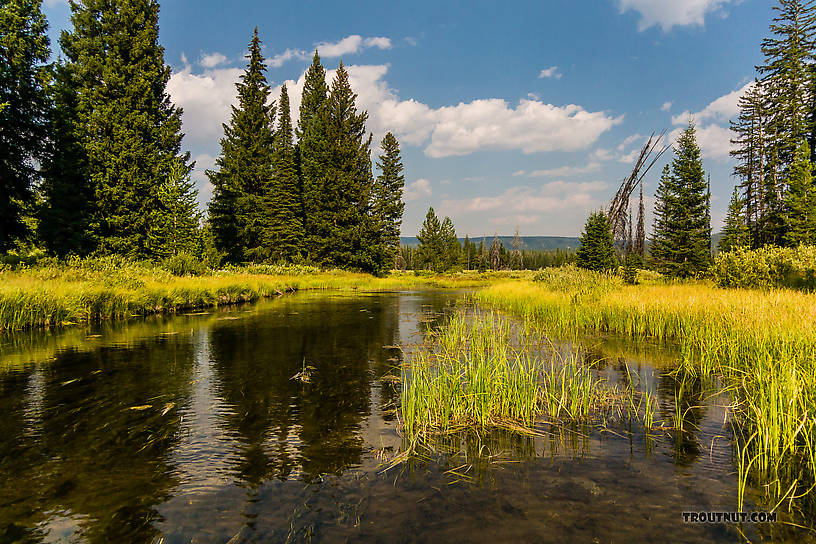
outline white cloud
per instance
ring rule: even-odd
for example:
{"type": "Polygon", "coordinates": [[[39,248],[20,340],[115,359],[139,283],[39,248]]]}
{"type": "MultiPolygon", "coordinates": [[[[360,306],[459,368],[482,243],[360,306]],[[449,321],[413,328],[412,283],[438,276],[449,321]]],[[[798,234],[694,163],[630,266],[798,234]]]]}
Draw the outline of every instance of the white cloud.
{"type": "Polygon", "coordinates": [[[205,68],[213,68],[226,62],[228,58],[224,55],[216,52],[217,53],[206,54],[202,54],[202,55],[199,61],[199,65],[205,68]]]}
{"type": "Polygon", "coordinates": [[[670,111],[671,108],[673,103],[672,101],[668,101],[664,102],[660,109],[662,109],[660,110],[666,112],[670,111]]]}
{"type": "Polygon", "coordinates": [[[519,170],[513,173],[512,172],[512,176],[516,177],[525,175],[528,173],[524,170],[519,170]]]}
{"type": "Polygon", "coordinates": [[[376,47],[383,50],[392,48],[392,44],[390,39],[386,37],[372,37],[364,39],[364,47],[376,47]]]}
{"type": "Polygon", "coordinates": [[[601,169],[601,165],[597,162],[592,162],[584,166],[565,166],[552,169],[536,170],[529,173],[529,177],[567,177],[577,175],[581,175],[596,172],[601,169]]]}
{"type": "Polygon", "coordinates": [[[310,54],[303,50],[287,49],[282,53],[277,54],[268,60],[268,64],[273,67],[281,67],[284,63],[294,59],[302,60],[306,60],[310,58],[310,54]]]}
{"type": "Polygon", "coordinates": [[[554,66],[541,70],[541,71],[538,77],[540,78],[550,78],[559,79],[563,76],[558,70],[558,66],[554,66]]]}
{"type": "Polygon", "coordinates": [[[697,25],[703,25],[707,14],[718,11],[729,3],[739,3],[741,0],[619,0],[621,14],[631,10],[637,11],[641,16],[637,28],[641,31],[658,24],[664,31],[668,31],[674,26],[697,25]]]}
{"type": "Polygon", "coordinates": [[[360,35],[351,35],[336,42],[322,42],[317,44],[316,48],[322,58],[333,58],[360,52],[364,48],[376,47],[380,49],[391,49],[391,42],[389,38],[381,37],[372,37],[363,39],[360,35]]]}
{"type": "Polygon", "coordinates": [[[753,80],[740,88],[724,95],[716,99],[708,105],[702,110],[693,114],[687,111],[672,117],[672,123],[675,125],[686,125],[691,117],[696,122],[703,122],[707,121],[718,122],[727,122],[737,117],[739,113],[738,100],[745,93],[753,86],[753,80]]]}
{"type": "Polygon", "coordinates": [[[425,197],[429,197],[432,193],[432,189],[429,180],[421,178],[414,182],[406,185],[403,195],[403,199],[408,202],[425,197]]]}

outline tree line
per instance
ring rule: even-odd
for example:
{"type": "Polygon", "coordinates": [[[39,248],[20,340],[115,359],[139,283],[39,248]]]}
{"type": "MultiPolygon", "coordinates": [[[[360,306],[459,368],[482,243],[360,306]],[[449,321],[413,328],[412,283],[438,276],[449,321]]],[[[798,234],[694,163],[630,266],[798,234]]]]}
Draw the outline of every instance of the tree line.
{"type": "Polygon", "coordinates": [[[287,89],[284,84],[277,102],[271,100],[257,28],[250,42],[247,67],[236,86],[238,99],[224,133],[215,169],[205,172],[215,188],[205,222],[198,211],[189,152],[182,152],[181,110],[172,103],[166,89],[171,73],[158,40],[159,3],[154,0],[85,0],[71,3],[71,28],[60,36],[61,60],[49,64],[50,46],[40,0],[9,0],[0,7],[0,55],[4,63],[0,82],[0,252],[25,244],[40,244],[56,256],[118,254],[136,258],[157,259],[214,246],[227,262],[298,261],[377,272],[390,268],[399,251],[404,176],[399,144],[391,132],[384,137],[375,179],[371,159],[372,136],[366,132],[367,113],[359,110],[342,61],[330,86],[317,51],[307,73],[297,124],[293,126],[287,89]]]}

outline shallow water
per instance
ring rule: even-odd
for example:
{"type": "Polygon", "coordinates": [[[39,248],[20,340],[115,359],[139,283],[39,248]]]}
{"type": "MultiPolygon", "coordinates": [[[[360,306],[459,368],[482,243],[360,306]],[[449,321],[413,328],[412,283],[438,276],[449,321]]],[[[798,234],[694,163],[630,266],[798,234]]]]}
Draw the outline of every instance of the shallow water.
{"type": "MultiPolygon", "coordinates": [[[[683,511],[736,511],[736,474],[721,403],[693,386],[684,401],[693,431],[680,440],[668,433],[649,437],[636,429],[540,428],[545,436],[521,436],[502,431],[448,436],[437,450],[386,470],[387,463],[404,449],[395,412],[401,351],[394,346],[418,342],[450,312],[459,293],[426,291],[378,294],[298,293],[256,305],[86,329],[5,336],[0,346],[0,542],[282,542],[286,541],[367,542],[671,542],[741,541],[740,530],[752,540],[812,540],[812,534],[783,525],[684,524],[683,511]],[[307,381],[291,379],[305,369],[307,381]]],[[[671,347],[592,337],[579,343],[605,361],[600,372],[613,383],[626,379],[628,369],[659,396],[659,419],[670,420],[677,385],[663,370],[677,358],[671,347]]]]}

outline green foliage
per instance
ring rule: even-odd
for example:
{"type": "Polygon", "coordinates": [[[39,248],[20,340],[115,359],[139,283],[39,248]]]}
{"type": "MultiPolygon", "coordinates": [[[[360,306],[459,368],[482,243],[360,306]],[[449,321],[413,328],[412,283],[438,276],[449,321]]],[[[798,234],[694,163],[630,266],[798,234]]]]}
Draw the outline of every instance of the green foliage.
{"type": "Polygon", "coordinates": [[[196,200],[197,193],[186,169],[181,163],[176,163],[171,168],[169,175],[163,184],[159,186],[156,207],[150,210],[151,220],[150,229],[148,233],[150,250],[151,254],[158,257],[166,257],[175,256],[190,252],[196,249],[200,216],[196,200]]]}
{"type": "Polygon", "coordinates": [[[735,248],[747,246],[750,242],[749,231],[745,220],[743,202],[739,194],[737,187],[734,188],[725,221],[725,223],[722,233],[722,237],[719,242],[718,246],[719,252],[728,252],[735,248]]]}
{"type": "Polygon", "coordinates": [[[272,189],[268,195],[268,208],[271,215],[270,221],[268,242],[272,259],[290,261],[300,257],[304,235],[301,211],[300,190],[297,170],[296,151],[292,142],[293,131],[291,122],[289,98],[285,83],[281,88],[278,110],[278,126],[275,136],[272,159],[274,170],[272,189]]]}
{"type": "Polygon", "coordinates": [[[654,237],[651,255],[659,270],[673,276],[685,278],[701,273],[708,267],[710,260],[710,228],[708,187],[703,170],[700,149],[696,141],[696,133],[693,123],[689,122],[689,126],[678,138],[670,176],[666,167],[663,172],[656,196],[654,237]]]}
{"type": "Polygon", "coordinates": [[[747,288],[777,288],[782,287],[813,291],[816,287],[816,246],[801,246],[794,248],[784,248],[767,246],[756,250],[740,248],[721,254],[716,258],[711,268],[712,275],[717,284],[722,287],[747,288]]]}
{"type": "Polygon", "coordinates": [[[204,274],[208,269],[207,264],[193,255],[185,252],[179,252],[163,260],[161,266],[175,276],[199,276],[204,274]]]}
{"type": "MultiPolygon", "coordinates": [[[[157,207],[159,181],[167,178],[173,165],[180,162],[187,171],[189,154],[180,155],[181,131],[181,111],[172,104],[166,90],[171,71],[164,61],[164,52],[158,41],[159,4],[154,0],[124,0],[114,3],[103,0],[86,0],[71,3],[73,30],[62,33],[61,44],[67,60],[64,67],[68,84],[77,99],[66,111],[75,115],[69,121],[69,132],[75,136],[79,154],[65,156],[76,160],[72,167],[63,162],[63,174],[72,177],[78,175],[89,181],[94,197],[94,233],[100,252],[143,257],[152,257],[148,234],[151,227],[151,210],[157,207]]],[[[65,186],[70,180],[62,180],[59,184],[65,186]]]]}
{"type": "Polygon", "coordinates": [[[212,227],[218,249],[225,253],[225,257],[229,262],[262,261],[270,257],[269,241],[271,214],[269,208],[270,193],[273,181],[273,151],[275,106],[268,103],[270,89],[264,74],[266,67],[261,51],[261,44],[256,27],[249,48],[247,68],[236,85],[238,93],[238,107],[233,106],[230,123],[224,126],[224,136],[221,140],[221,153],[216,162],[217,170],[206,172],[213,185],[213,196],[209,206],[209,220],[212,227]]]}
{"type": "Polygon", "coordinates": [[[402,200],[404,181],[403,166],[398,142],[391,132],[388,132],[383,139],[382,144],[383,153],[379,158],[377,165],[381,172],[374,184],[372,199],[373,212],[375,219],[379,224],[386,250],[390,253],[394,253],[399,247],[400,230],[404,208],[404,204],[402,200]]]}
{"type": "Polygon", "coordinates": [[[784,206],[785,212],[785,228],[784,240],[785,244],[792,247],[802,244],[816,244],[816,187],[812,176],[813,166],[810,160],[810,150],[806,142],[802,141],[796,152],[794,159],[788,173],[788,182],[789,188],[785,198],[784,206]]]}
{"type": "Polygon", "coordinates": [[[38,177],[36,161],[44,158],[43,151],[48,132],[49,100],[47,94],[52,69],[47,64],[50,53],[46,19],[42,13],[40,0],[8,0],[0,3],[0,111],[0,252],[10,249],[28,231],[24,220],[25,206],[33,201],[32,188],[38,177]]]}
{"type": "Polygon", "coordinates": [[[599,272],[610,270],[615,266],[614,250],[611,229],[608,219],[603,212],[599,211],[589,215],[580,239],[581,246],[576,250],[576,263],[578,267],[599,272]]]}
{"type": "Polygon", "coordinates": [[[625,283],[632,285],[637,284],[637,280],[638,268],[643,265],[642,260],[638,254],[634,252],[631,252],[626,255],[622,269],[622,276],[625,283]]]}
{"type": "Polygon", "coordinates": [[[415,269],[424,269],[439,272],[452,269],[458,266],[461,249],[452,221],[446,216],[441,223],[432,208],[430,207],[417,238],[419,243],[413,265],[415,269]]]}

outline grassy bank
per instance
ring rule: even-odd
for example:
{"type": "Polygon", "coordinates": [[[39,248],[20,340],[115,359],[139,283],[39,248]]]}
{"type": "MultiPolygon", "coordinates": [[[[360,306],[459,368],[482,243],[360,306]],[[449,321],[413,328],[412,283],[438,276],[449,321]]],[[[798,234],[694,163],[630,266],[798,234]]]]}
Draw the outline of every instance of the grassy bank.
{"type": "Polygon", "coordinates": [[[744,482],[750,478],[767,486],[772,495],[780,498],[806,494],[816,483],[816,314],[816,294],[785,290],[722,290],[708,283],[625,286],[617,279],[576,270],[560,269],[543,272],[537,277],[539,281],[496,284],[473,295],[482,304],[516,313],[538,329],[566,333],[577,330],[607,331],[634,337],[672,338],[677,340],[682,350],[681,372],[705,378],[721,377],[730,392],[733,429],[738,439],[740,480],[744,482]]]}
{"type": "Polygon", "coordinates": [[[288,291],[308,289],[330,289],[375,291],[429,287],[464,288],[484,285],[506,275],[467,273],[446,276],[403,274],[394,274],[382,278],[342,271],[317,271],[311,268],[295,267],[256,266],[217,271],[199,276],[176,276],[157,266],[112,259],[98,259],[19,270],[0,270],[0,331],[84,323],[246,302],[281,294],[288,291]]]}

